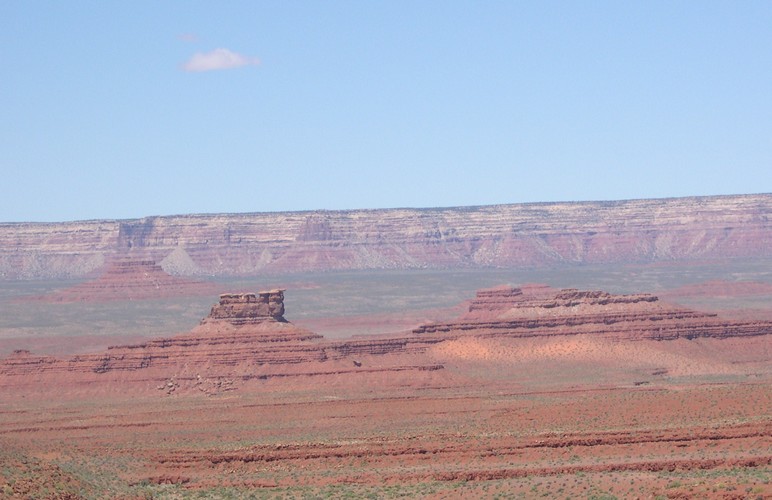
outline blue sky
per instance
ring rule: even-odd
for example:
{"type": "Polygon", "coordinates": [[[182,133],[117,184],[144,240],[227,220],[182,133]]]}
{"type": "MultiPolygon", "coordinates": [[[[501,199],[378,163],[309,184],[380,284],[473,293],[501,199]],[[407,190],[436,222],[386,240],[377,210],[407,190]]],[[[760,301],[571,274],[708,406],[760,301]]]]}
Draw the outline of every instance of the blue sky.
{"type": "Polygon", "coordinates": [[[0,221],[54,221],[193,213],[444,206],[772,192],[772,1],[517,2],[394,1],[266,2],[39,2],[0,2],[0,221]]]}

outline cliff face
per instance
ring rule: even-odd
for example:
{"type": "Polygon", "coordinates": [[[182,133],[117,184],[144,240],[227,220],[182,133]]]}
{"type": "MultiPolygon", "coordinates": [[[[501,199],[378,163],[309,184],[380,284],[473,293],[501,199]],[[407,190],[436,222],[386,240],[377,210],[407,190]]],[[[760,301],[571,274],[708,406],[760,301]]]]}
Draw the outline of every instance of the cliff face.
{"type": "Polygon", "coordinates": [[[563,335],[586,335],[601,336],[615,341],[692,339],[700,337],[719,338],[765,335],[772,334],[772,321],[735,321],[721,319],[715,314],[696,311],[658,301],[658,297],[648,294],[615,295],[600,291],[583,291],[572,289],[557,290],[541,285],[530,285],[519,288],[502,287],[478,292],[467,313],[454,322],[425,324],[416,329],[414,333],[448,339],[471,335],[479,337],[539,337],[563,335]]]}
{"type": "Polygon", "coordinates": [[[84,276],[114,256],[153,259],[175,275],[245,275],[268,272],[405,268],[494,266],[507,267],[584,263],[647,262],[772,256],[772,194],[605,202],[552,203],[433,209],[399,209],[152,217],[138,220],[0,224],[0,279],[84,276]]]}

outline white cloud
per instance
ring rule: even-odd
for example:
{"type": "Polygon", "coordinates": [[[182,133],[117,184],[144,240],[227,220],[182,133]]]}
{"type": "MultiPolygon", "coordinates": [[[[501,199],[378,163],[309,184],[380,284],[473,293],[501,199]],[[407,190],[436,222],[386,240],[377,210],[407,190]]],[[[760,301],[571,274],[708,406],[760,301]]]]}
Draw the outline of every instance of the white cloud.
{"type": "Polygon", "coordinates": [[[184,70],[190,72],[198,72],[228,69],[251,65],[259,65],[261,60],[251,57],[247,57],[223,48],[218,48],[206,53],[195,53],[183,66],[184,70]]]}

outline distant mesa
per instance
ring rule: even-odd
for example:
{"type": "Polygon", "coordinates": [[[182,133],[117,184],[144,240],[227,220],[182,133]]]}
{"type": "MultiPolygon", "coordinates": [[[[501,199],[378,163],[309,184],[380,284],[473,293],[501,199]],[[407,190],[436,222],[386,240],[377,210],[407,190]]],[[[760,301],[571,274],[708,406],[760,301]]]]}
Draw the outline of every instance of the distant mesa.
{"type": "Polygon", "coordinates": [[[103,220],[50,223],[0,223],[0,279],[68,278],[85,277],[108,256],[129,253],[150,257],[183,274],[227,277],[340,270],[507,268],[543,268],[582,264],[699,262],[739,258],[768,260],[772,255],[772,226],[768,217],[772,210],[772,194],[768,194],[596,202],[541,203],[447,208],[357,210],[162,216],[128,220],[103,220]]]}
{"type": "Polygon", "coordinates": [[[414,333],[422,335],[430,334],[450,338],[466,335],[485,337],[531,337],[561,335],[598,335],[622,341],[633,340],[670,340],[680,338],[714,337],[718,338],[772,334],[772,321],[726,321],[711,313],[700,312],[661,302],[658,297],[648,294],[616,295],[600,291],[582,291],[574,289],[557,290],[543,285],[528,285],[519,288],[503,287],[478,291],[466,314],[452,322],[426,324],[414,329],[414,333]]]}
{"type": "Polygon", "coordinates": [[[30,299],[51,302],[90,302],[155,299],[176,296],[190,296],[209,295],[213,293],[215,285],[203,282],[190,280],[170,275],[153,260],[141,260],[121,258],[111,261],[97,278],[68,288],[30,299]]]}

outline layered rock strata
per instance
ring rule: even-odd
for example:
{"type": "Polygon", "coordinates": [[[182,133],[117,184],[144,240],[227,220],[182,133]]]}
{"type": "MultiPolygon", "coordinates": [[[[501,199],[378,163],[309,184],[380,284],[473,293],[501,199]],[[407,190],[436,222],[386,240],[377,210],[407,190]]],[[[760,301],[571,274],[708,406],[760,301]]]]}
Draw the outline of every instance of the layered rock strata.
{"type": "Polygon", "coordinates": [[[212,294],[214,285],[173,276],[164,271],[162,267],[152,260],[115,259],[109,263],[98,277],[71,287],[40,296],[26,298],[23,300],[37,300],[49,302],[91,302],[154,299],[177,296],[187,296],[205,295],[212,294]]]}
{"type": "Polygon", "coordinates": [[[426,324],[404,334],[332,341],[290,323],[284,317],[283,290],[273,290],[256,293],[223,294],[200,325],[187,334],[130,345],[110,347],[105,353],[75,356],[68,359],[39,356],[21,350],[0,363],[0,387],[52,383],[70,380],[77,384],[94,384],[105,381],[151,384],[172,379],[189,387],[199,387],[208,380],[250,381],[277,378],[361,374],[385,372],[430,372],[442,369],[425,351],[433,345],[462,337],[505,338],[590,335],[613,341],[692,339],[700,337],[723,338],[772,334],[772,322],[723,320],[714,314],[690,310],[661,302],[656,296],[647,294],[615,295],[600,291],[558,290],[542,285],[526,285],[518,288],[504,287],[479,291],[469,307],[469,311],[454,322],[426,324]]]}
{"type": "Polygon", "coordinates": [[[429,363],[405,364],[398,357],[422,352],[439,339],[424,339],[413,335],[397,338],[378,337],[343,341],[325,341],[322,336],[294,325],[284,318],[283,290],[271,290],[257,293],[223,293],[208,315],[192,332],[170,338],[153,340],[138,344],[110,347],[105,353],[80,355],[65,359],[48,356],[36,356],[27,351],[18,351],[0,363],[0,376],[6,376],[6,384],[12,378],[25,377],[32,381],[39,377],[68,375],[75,383],[93,383],[102,380],[145,382],[161,381],[172,377],[195,385],[213,377],[234,377],[241,380],[288,377],[417,370],[430,371],[441,369],[439,365],[429,363]],[[390,355],[399,355],[394,359],[376,364],[361,362],[362,357],[390,355]]]}
{"type": "Polygon", "coordinates": [[[415,329],[414,333],[422,335],[438,335],[448,339],[464,335],[522,337],[589,334],[600,335],[619,340],[670,340],[680,338],[750,336],[772,334],[772,322],[760,321],[730,321],[721,319],[715,314],[691,310],[659,301],[658,297],[648,294],[614,295],[600,291],[582,291],[574,289],[556,290],[546,286],[532,285],[519,288],[505,287],[479,291],[471,304],[467,313],[454,322],[425,324],[415,329]]]}
{"type": "Polygon", "coordinates": [[[550,266],[561,264],[692,261],[710,259],[772,257],[772,194],[604,202],[542,203],[451,208],[363,210],[172,216],[125,220],[48,223],[0,223],[0,279],[83,277],[101,266],[109,256],[117,255],[156,260],[173,274],[225,276],[278,272],[377,269],[550,266]]]}
{"type": "Polygon", "coordinates": [[[284,316],[284,290],[277,289],[258,293],[235,293],[221,294],[219,303],[213,306],[209,316],[203,319],[201,324],[218,323],[224,321],[231,325],[240,326],[247,324],[257,324],[267,321],[287,322],[284,316]]]}

